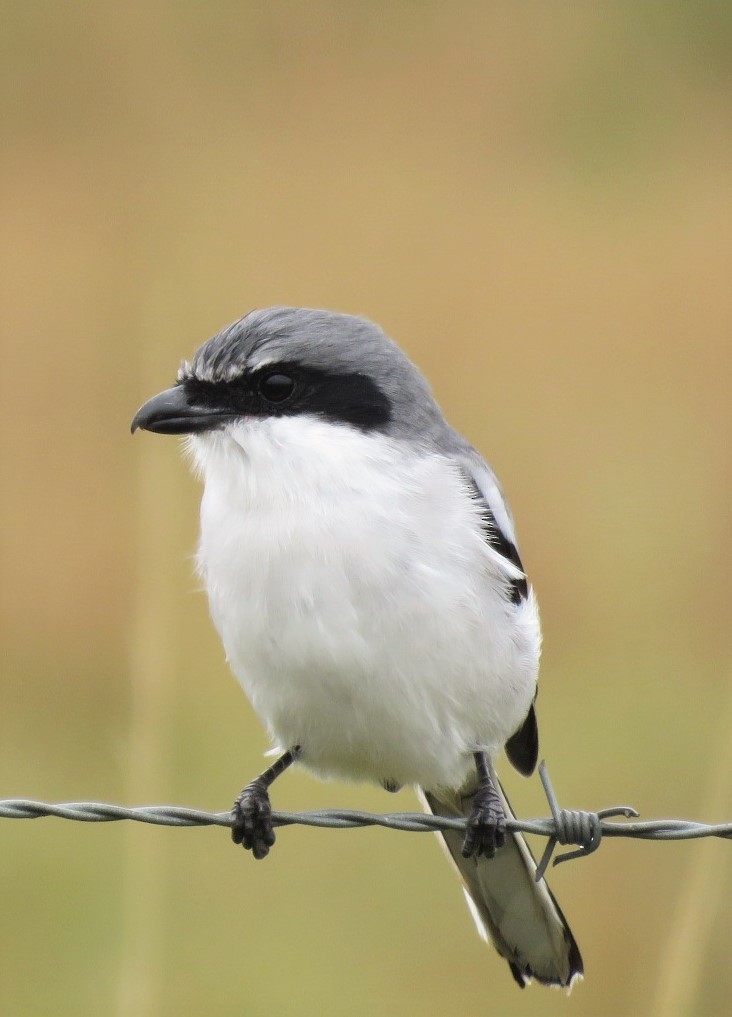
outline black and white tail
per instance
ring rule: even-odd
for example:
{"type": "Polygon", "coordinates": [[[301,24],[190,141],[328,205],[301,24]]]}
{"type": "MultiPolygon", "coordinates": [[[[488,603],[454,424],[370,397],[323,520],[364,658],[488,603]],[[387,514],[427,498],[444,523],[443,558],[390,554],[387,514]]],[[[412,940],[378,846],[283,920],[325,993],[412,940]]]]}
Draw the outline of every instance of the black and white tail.
{"type": "MultiPolygon", "coordinates": [[[[493,858],[479,857],[464,858],[461,852],[463,832],[446,831],[440,834],[463,882],[466,898],[481,937],[492,943],[500,955],[507,960],[514,978],[522,988],[533,979],[543,984],[570,988],[574,980],[583,976],[583,963],[577,944],[562,912],[544,879],[535,882],[536,864],[526,842],[520,834],[507,832],[504,846],[498,850],[493,858]]],[[[472,787],[468,786],[460,791],[422,792],[424,803],[434,815],[453,818],[466,816],[470,813],[472,787]]],[[[494,776],[494,782],[500,793],[506,818],[514,818],[502,787],[494,776]]]]}

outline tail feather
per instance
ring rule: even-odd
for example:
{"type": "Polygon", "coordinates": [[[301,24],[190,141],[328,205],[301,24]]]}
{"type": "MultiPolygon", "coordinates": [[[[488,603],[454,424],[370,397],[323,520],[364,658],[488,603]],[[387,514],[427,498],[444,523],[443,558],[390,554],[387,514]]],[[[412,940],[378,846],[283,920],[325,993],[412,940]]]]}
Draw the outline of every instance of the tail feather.
{"type": "MultiPolygon", "coordinates": [[[[583,976],[583,962],[576,942],[560,908],[545,881],[535,882],[536,864],[525,840],[520,834],[509,832],[504,845],[493,858],[464,858],[461,852],[463,833],[447,831],[439,834],[463,882],[467,902],[481,936],[492,943],[500,955],[506,959],[517,982],[522,988],[534,978],[543,984],[570,988],[574,980],[583,976]]],[[[453,818],[467,816],[471,808],[470,788],[459,791],[422,792],[423,803],[435,815],[453,818]]],[[[502,787],[494,776],[494,782],[499,789],[507,818],[514,818],[502,787]]]]}

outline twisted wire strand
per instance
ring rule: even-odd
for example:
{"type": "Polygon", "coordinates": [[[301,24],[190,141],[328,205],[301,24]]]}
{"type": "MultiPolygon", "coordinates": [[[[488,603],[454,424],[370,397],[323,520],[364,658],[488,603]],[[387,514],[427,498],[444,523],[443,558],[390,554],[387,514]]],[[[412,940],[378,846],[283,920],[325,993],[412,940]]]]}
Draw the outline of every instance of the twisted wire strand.
{"type": "MultiPolygon", "coordinates": [[[[630,806],[620,806],[595,812],[563,810],[559,806],[543,762],[540,773],[552,814],[549,818],[525,819],[506,819],[507,830],[546,837],[548,842],[537,871],[537,879],[542,878],[557,844],[575,844],[578,848],[554,858],[554,864],[589,854],[596,851],[604,837],[621,837],[654,841],[689,840],[710,837],[732,839],[732,822],[715,825],[680,819],[666,819],[632,822],[626,820],[639,816],[630,806]],[[623,817],[626,821],[613,822],[612,817],[623,817]]],[[[233,826],[233,817],[230,811],[213,813],[195,809],[165,805],[130,807],[94,802],[46,803],[25,799],[0,799],[0,819],[33,819],[51,817],[94,823],[128,820],[155,825],[182,827],[233,826]]],[[[298,825],[320,828],[347,829],[377,826],[393,830],[416,832],[463,831],[466,825],[465,819],[406,812],[379,814],[347,809],[326,809],[306,812],[273,811],[272,817],[275,827],[298,825]]]]}
{"type": "MultiPolygon", "coordinates": [[[[233,823],[231,811],[214,813],[189,808],[166,805],[130,807],[95,802],[47,803],[26,799],[0,799],[0,819],[32,819],[54,817],[83,822],[111,822],[129,820],[153,825],[187,827],[210,826],[231,827],[233,823]]],[[[466,823],[465,819],[441,817],[408,812],[381,814],[345,809],[326,809],[306,812],[272,812],[273,824],[277,827],[300,825],[322,828],[347,829],[375,826],[410,832],[438,832],[444,830],[464,831],[466,823]]],[[[615,823],[600,819],[600,828],[604,837],[622,837],[647,840],[686,840],[713,836],[732,840],[732,823],[711,824],[679,819],[661,819],[648,821],[615,823]]],[[[507,829],[549,838],[558,836],[553,817],[522,820],[507,819],[507,829]]],[[[584,822],[601,813],[581,812],[573,813],[584,822]]],[[[578,843],[573,833],[563,835],[559,843],[578,843]]]]}

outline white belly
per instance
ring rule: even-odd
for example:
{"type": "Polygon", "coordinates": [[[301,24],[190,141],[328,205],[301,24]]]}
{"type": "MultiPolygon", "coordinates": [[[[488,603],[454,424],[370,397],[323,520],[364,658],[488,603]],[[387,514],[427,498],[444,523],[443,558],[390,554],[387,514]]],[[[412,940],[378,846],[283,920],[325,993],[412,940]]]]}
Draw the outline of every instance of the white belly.
{"type": "Polygon", "coordinates": [[[409,454],[391,440],[301,417],[251,422],[192,440],[191,447],[205,478],[198,563],[208,590],[211,612],[234,673],[279,746],[301,745],[303,764],[324,776],[436,786],[459,786],[471,766],[474,750],[498,751],[526,715],[534,694],[539,651],[539,628],[533,597],[518,609],[501,593],[501,567],[480,533],[477,512],[453,463],[444,457],[409,454]]]}

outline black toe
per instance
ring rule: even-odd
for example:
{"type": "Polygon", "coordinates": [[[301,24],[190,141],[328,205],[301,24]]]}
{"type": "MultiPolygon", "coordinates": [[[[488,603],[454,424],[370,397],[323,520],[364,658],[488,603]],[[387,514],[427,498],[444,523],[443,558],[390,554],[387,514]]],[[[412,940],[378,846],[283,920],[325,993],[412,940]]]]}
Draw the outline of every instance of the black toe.
{"type": "Polygon", "coordinates": [[[505,842],[506,820],[501,801],[491,786],[489,789],[480,789],[475,796],[472,809],[467,821],[467,826],[462,851],[464,858],[483,855],[489,858],[493,857],[497,849],[501,848],[505,842]]]}
{"type": "Polygon", "coordinates": [[[247,850],[251,850],[256,859],[264,859],[275,842],[275,834],[272,820],[270,799],[266,788],[256,781],[243,789],[232,807],[233,822],[231,831],[233,843],[240,844],[247,850]]]}

